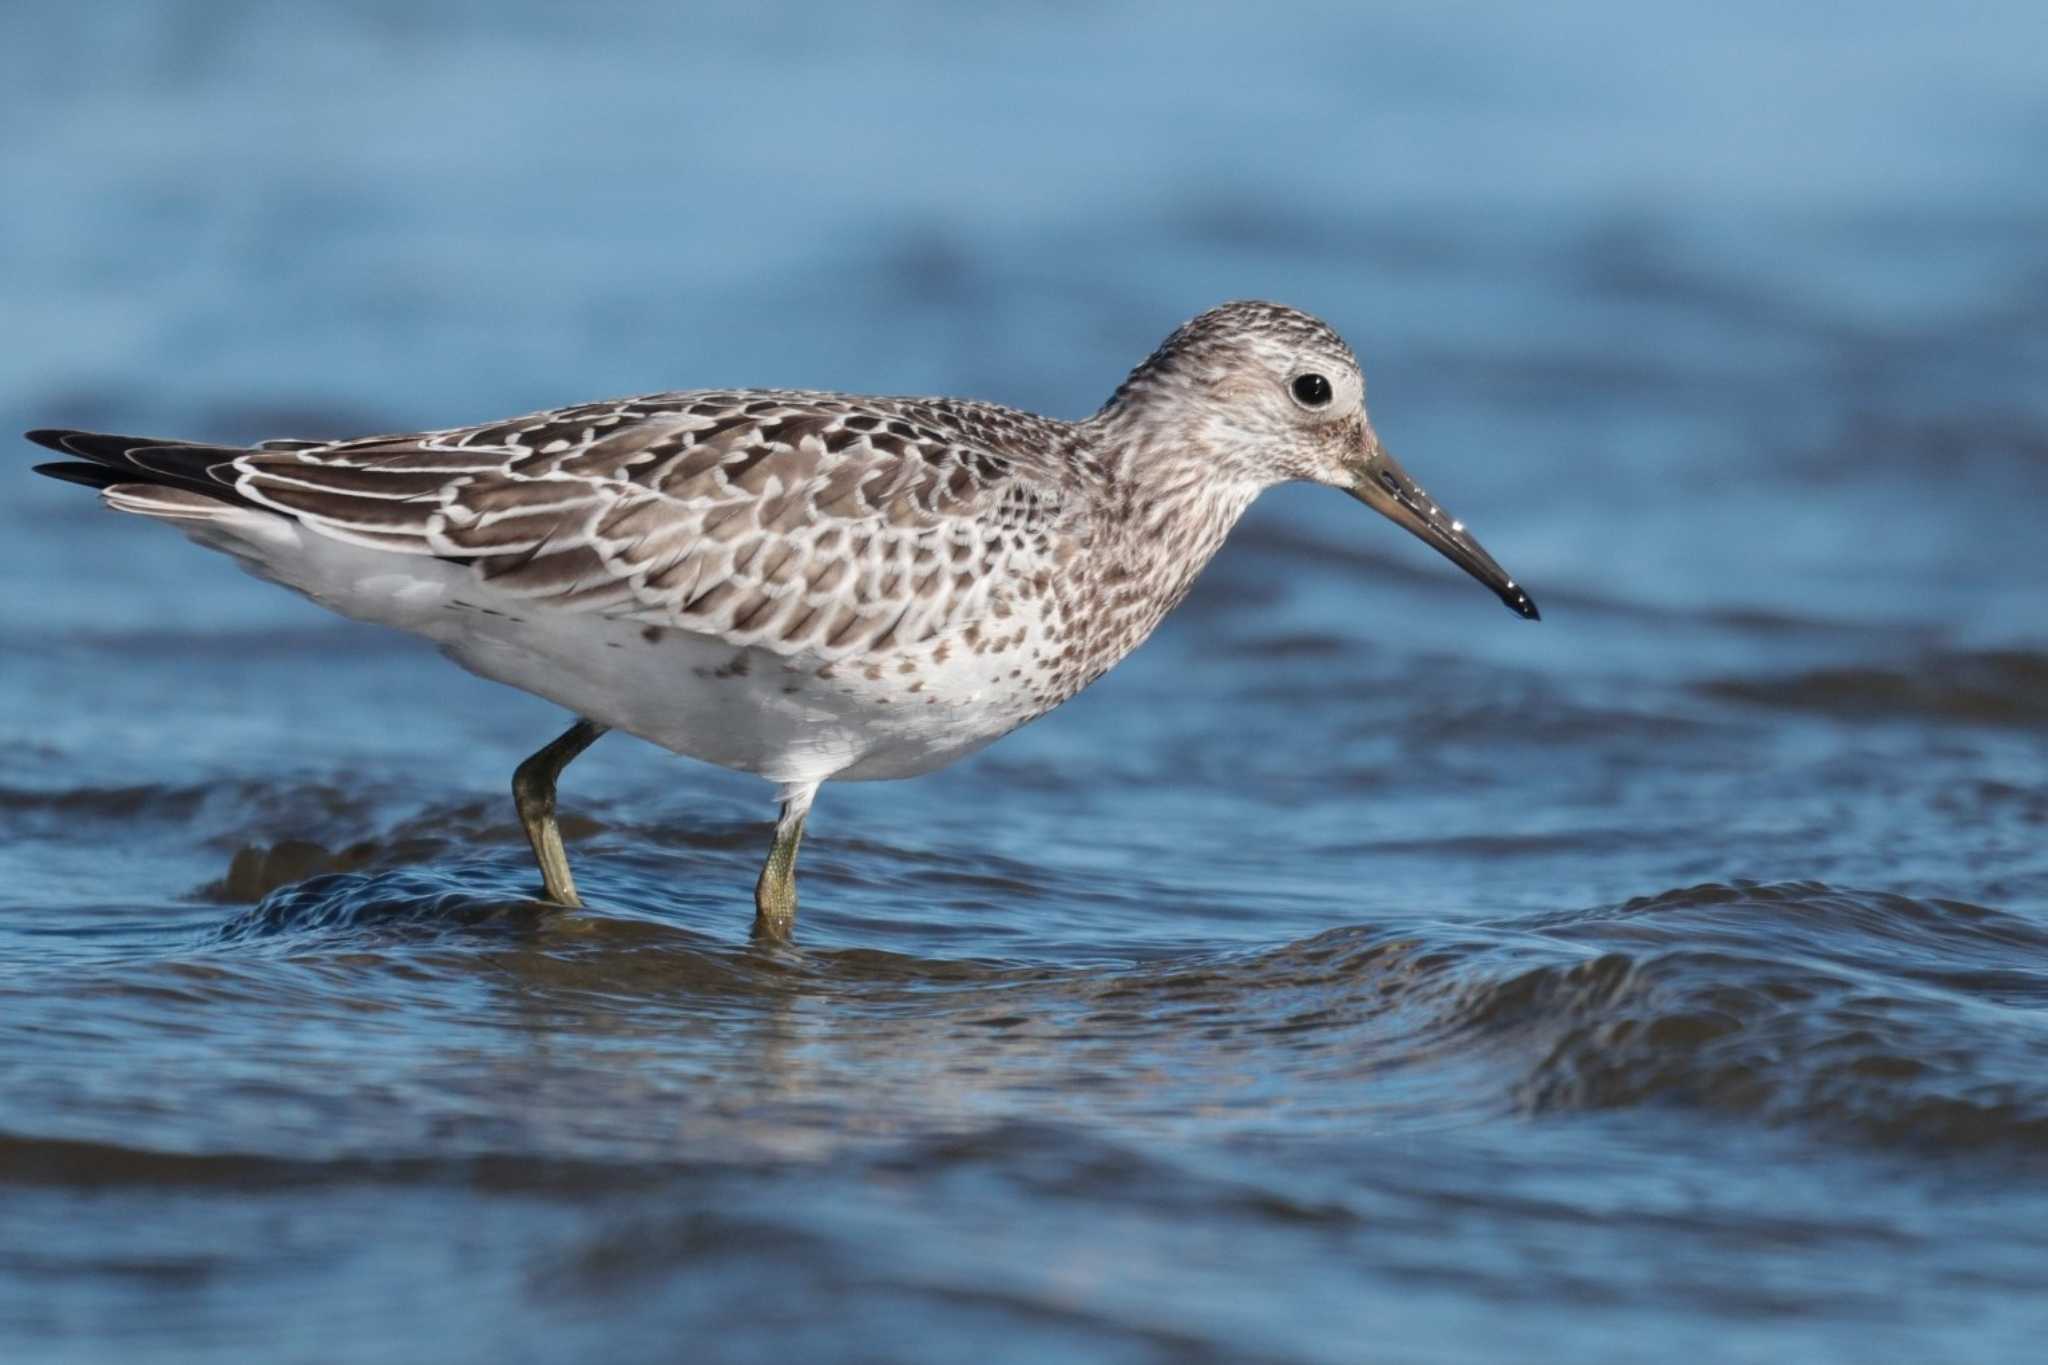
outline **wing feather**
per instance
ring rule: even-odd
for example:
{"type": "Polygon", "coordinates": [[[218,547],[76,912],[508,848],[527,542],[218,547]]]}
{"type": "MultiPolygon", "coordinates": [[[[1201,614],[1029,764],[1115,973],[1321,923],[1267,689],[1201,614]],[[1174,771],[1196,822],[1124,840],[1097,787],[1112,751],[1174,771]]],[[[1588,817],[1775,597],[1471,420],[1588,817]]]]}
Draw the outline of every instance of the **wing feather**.
{"type": "Polygon", "coordinates": [[[1000,584],[1056,573],[1085,535],[1084,501],[1063,491],[1080,471],[1071,427],[992,405],[941,400],[871,399],[793,391],[682,392],[567,408],[477,427],[326,443],[275,440],[247,450],[67,432],[34,433],[43,444],[156,482],[280,512],[325,535],[382,549],[466,561],[495,588],[551,607],[671,625],[734,643],[837,658],[914,642],[989,614],[1003,598],[1000,584]]]}

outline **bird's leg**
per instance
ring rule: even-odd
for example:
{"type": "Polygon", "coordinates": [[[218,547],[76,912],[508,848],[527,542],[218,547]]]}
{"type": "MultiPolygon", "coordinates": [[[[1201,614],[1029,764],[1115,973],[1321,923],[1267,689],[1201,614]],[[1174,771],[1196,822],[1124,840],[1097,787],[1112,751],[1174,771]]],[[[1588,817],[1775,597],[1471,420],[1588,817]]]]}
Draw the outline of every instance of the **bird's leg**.
{"type": "Polygon", "coordinates": [[[580,907],[555,815],[557,779],[564,768],[607,730],[604,726],[579,718],[566,732],[522,762],[514,773],[512,788],[518,814],[534,852],[542,876],[546,899],[567,907],[580,907]]]}
{"type": "Polygon", "coordinates": [[[792,936],[797,905],[795,864],[805,822],[819,783],[787,784],[781,790],[781,807],[771,848],[756,887],[756,917],[752,933],[756,941],[787,942],[792,936]]]}

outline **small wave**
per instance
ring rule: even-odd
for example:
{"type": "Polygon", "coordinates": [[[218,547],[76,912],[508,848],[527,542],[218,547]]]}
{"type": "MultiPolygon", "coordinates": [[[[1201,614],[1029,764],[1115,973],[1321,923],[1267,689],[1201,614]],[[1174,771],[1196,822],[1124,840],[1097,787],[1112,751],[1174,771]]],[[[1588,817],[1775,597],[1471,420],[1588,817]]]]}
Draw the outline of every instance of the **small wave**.
{"type": "MultiPolygon", "coordinates": [[[[0,814],[20,811],[60,813],[75,820],[99,818],[114,820],[155,819],[186,819],[200,802],[212,800],[253,806],[278,795],[275,785],[256,780],[199,784],[158,783],[127,785],[96,785],[57,790],[10,786],[0,787],[0,814]]],[[[328,791],[329,796],[339,801],[339,792],[328,791]]]]}
{"type": "MultiPolygon", "coordinates": [[[[1778,1125],[1812,1125],[1884,1147],[1999,1147],[2048,1155],[2048,928],[1992,907],[1800,882],[1689,886],[1595,910],[1485,922],[1341,929],[1255,955],[1160,962],[1083,984],[1094,1008],[1079,1026],[1136,1036],[1199,1021],[1212,1039],[1256,1034],[1286,1045],[1289,1064],[1324,1087],[1371,1078],[1378,1118],[1398,1117],[1399,1108],[1430,1122],[1511,1112],[1533,1115],[1643,1107],[1692,1109],[1778,1125]]],[[[1018,1000],[1004,1003],[1005,1017],[1020,1017],[1018,1000]]]]}
{"type": "Polygon", "coordinates": [[[457,870],[398,869],[374,875],[359,873],[328,873],[293,882],[266,895],[257,905],[227,921],[217,932],[218,942],[227,943],[292,934],[413,927],[437,932],[473,930],[487,925],[529,930],[558,908],[495,885],[491,868],[467,867],[457,870]]]}
{"type": "MultiPolygon", "coordinates": [[[[467,823],[457,815],[432,816],[409,822],[397,832],[381,837],[359,839],[336,848],[309,839],[287,838],[271,843],[244,844],[234,850],[224,876],[198,889],[198,899],[233,904],[256,901],[318,876],[435,865],[461,850],[487,845],[519,845],[521,835],[506,821],[492,822],[484,812],[471,811],[467,823]]],[[[566,838],[582,841],[605,827],[588,818],[564,814],[558,822],[566,838]]]]}
{"type": "Polygon", "coordinates": [[[228,1149],[186,1152],[104,1141],[0,1133],[0,1185],[60,1187],[90,1191],[142,1188],[230,1190],[242,1195],[265,1190],[346,1186],[373,1180],[382,1185],[453,1185],[472,1190],[578,1196],[643,1187],[650,1176],[645,1168],[613,1162],[576,1160],[543,1153],[457,1153],[433,1157],[346,1155],[320,1151],[300,1157],[228,1149]]]}
{"type": "Polygon", "coordinates": [[[1714,698],[1768,707],[1877,719],[1929,719],[2006,726],[2034,726],[2048,721],[2048,655],[2026,651],[1935,651],[1902,666],[1859,666],[1822,668],[1779,677],[1724,678],[1700,684],[1699,691],[1714,698]]]}
{"type": "Polygon", "coordinates": [[[1482,1036],[1515,1035],[1528,1057],[1514,1088],[1518,1105],[1532,1113],[1671,1104],[1844,1129],[1881,1145],[2008,1146],[2048,1153],[2048,931],[2035,922],[1987,907],[1798,882],[1707,884],[1634,900],[1614,908],[1530,925],[1543,938],[1582,954],[1499,977],[1471,972],[1456,987],[1454,1011],[1460,1025],[1482,1036]]]}
{"type": "Polygon", "coordinates": [[[1080,1067],[1092,1105],[1136,1116],[1198,1102],[1212,1084],[1187,1078],[1173,1101],[1159,1090],[1158,1073],[1223,1067],[1258,1080],[1252,1115],[1307,1103],[1325,1120],[1438,1123],[1636,1108],[1676,1109],[1836,1132],[1879,1147],[1996,1147],[2048,1156],[2048,926],[1996,907],[1801,881],[1703,883],[1596,908],[1470,922],[1412,921],[1336,929],[1270,950],[1170,953],[1141,962],[977,961],[866,948],[762,951],[736,941],[727,896],[666,910],[563,912],[530,899],[525,867],[481,857],[454,868],[322,874],[275,891],[217,932],[223,950],[332,934],[387,957],[420,945],[457,945],[435,961],[451,970],[516,975],[524,998],[615,1014],[755,1020],[817,996],[859,1023],[849,1055],[879,1094],[937,1065],[996,1095],[1046,1084],[1041,1068],[1080,1067]]]}
{"type": "MultiPolygon", "coordinates": [[[[1641,622],[1666,631],[1678,620],[1778,642],[1797,636],[1819,636],[1835,640],[1866,639],[1874,644],[1935,637],[1930,627],[1891,621],[1874,622],[1814,609],[1800,610],[1647,600],[1629,595],[1619,585],[1547,581],[1536,589],[1546,615],[1641,622]]],[[[1338,569],[1351,581],[1353,575],[1425,589],[1433,593],[1467,594],[1470,586],[1386,537],[1340,542],[1279,518],[1252,516],[1233,533],[1232,544],[1237,555],[1269,557],[1316,570],[1338,569]]],[[[1215,601],[1211,585],[1221,576],[1235,585],[1237,560],[1226,560],[1222,573],[1205,577],[1203,590],[1181,609],[1214,610],[1228,628],[1240,626],[1250,601],[1215,601]]],[[[1232,650],[1251,657],[1255,645],[1241,640],[1232,650]]],[[[1236,589],[1247,596],[1259,590],[1257,583],[1236,589]]]]}

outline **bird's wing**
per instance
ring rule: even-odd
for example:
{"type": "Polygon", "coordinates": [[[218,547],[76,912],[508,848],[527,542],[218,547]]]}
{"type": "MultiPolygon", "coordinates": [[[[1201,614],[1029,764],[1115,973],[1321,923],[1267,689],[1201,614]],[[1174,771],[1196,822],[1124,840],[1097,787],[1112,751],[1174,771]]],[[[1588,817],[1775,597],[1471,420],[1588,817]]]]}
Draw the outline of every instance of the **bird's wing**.
{"type": "Polygon", "coordinates": [[[207,464],[208,480],[326,535],[387,550],[469,562],[497,591],[557,608],[666,624],[740,645],[840,658],[902,646],[1007,610],[1012,594],[1042,592],[1076,547],[1084,512],[1058,479],[1064,425],[989,405],[770,391],[673,394],[551,411],[488,426],[327,444],[272,442],[207,464]]]}

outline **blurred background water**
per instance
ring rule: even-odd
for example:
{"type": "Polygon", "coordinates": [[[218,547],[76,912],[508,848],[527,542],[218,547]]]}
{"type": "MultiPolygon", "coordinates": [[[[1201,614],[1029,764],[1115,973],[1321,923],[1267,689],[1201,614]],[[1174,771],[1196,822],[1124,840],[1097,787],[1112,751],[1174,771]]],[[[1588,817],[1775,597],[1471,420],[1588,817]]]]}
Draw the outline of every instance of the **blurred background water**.
{"type": "Polygon", "coordinates": [[[1085,696],[973,761],[919,782],[826,789],[807,844],[803,952],[762,958],[744,942],[767,789],[615,737],[574,767],[563,790],[588,915],[541,915],[504,783],[562,717],[30,474],[22,444],[0,523],[0,1352],[8,1359],[1385,1359],[2035,1360],[2048,1322],[2048,580],[2048,13],[2037,4],[1647,7],[1612,2],[1117,6],[109,3],[8,5],[0,102],[0,418],[236,440],[452,425],[600,395],[738,383],[967,394],[1078,417],[1179,320],[1227,297],[1272,296],[1328,317],[1362,354],[1381,435],[1543,603],[1536,628],[1350,502],[1308,489],[1269,494],[1160,637],[1085,696]]]}

